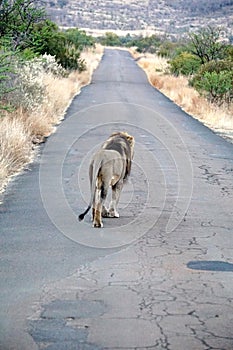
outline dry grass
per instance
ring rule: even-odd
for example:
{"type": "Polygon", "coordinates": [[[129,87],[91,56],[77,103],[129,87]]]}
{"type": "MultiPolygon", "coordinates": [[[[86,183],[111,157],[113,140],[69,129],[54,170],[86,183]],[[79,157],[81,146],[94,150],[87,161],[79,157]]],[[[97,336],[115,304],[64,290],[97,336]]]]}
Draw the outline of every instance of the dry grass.
{"type": "Polygon", "coordinates": [[[51,73],[43,75],[43,82],[46,87],[46,99],[40,107],[32,112],[26,112],[20,108],[14,112],[9,114],[6,113],[4,117],[0,118],[0,192],[3,191],[11,177],[15,175],[23,169],[29,163],[33,160],[35,154],[36,144],[38,144],[55,131],[56,127],[61,121],[74,96],[79,93],[82,86],[86,85],[90,82],[93,71],[98,65],[103,53],[103,47],[97,46],[98,48],[85,51],[82,55],[87,64],[87,70],[81,73],[77,72],[73,72],[66,78],[56,78],[51,73]]]}
{"type": "Polygon", "coordinates": [[[32,142],[30,134],[26,131],[24,126],[21,121],[11,118],[6,117],[1,121],[0,130],[0,178],[1,190],[8,183],[9,177],[20,171],[27,164],[32,160],[33,156],[32,142]]]}
{"type": "Polygon", "coordinates": [[[187,77],[176,77],[168,74],[168,65],[166,59],[161,58],[154,55],[140,55],[131,50],[131,54],[136,58],[140,67],[145,70],[146,73],[151,84],[158,89],[178,105],[185,111],[206,125],[213,130],[220,133],[229,139],[232,138],[233,142],[233,106],[229,107],[227,106],[219,107],[208,102],[205,98],[201,97],[196,90],[189,86],[187,77]]]}

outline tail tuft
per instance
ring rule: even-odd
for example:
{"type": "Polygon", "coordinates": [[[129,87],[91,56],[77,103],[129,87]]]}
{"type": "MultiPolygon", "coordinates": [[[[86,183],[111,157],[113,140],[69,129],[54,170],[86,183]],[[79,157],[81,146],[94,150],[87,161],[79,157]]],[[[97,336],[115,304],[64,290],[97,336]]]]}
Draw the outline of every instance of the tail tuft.
{"type": "Polygon", "coordinates": [[[83,213],[79,215],[79,221],[82,221],[84,219],[85,215],[84,213],[83,213]]]}
{"type": "Polygon", "coordinates": [[[85,216],[88,212],[90,210],[91,206],[88,206],[88,207],[85,212],[79,215],[79,221],[82,221],[83,220],[85,216]]]}

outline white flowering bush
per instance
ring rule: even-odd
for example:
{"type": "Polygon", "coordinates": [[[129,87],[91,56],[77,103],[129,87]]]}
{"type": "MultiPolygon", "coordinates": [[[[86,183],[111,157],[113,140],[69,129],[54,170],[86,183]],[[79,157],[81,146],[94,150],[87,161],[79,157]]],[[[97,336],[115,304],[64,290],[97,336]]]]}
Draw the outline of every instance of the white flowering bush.
{"type": "Polygon", "coordinates": [[[29,61],[18,62],[16,66],[16,74],[14,75],[12,85],[16,88],[11,95],[10,93],[10,102],[16,107],[21,107],[28,111],[32,111],[37,109],[41,106],[45,99],[46,95],[46,86],[44,82],[44,76],[50,74],[55,77],[63,77],[67,74],[64,68],[56,62],[55,57],[46,54],[38,58],[35,58],[29,61]]]}
{"type": "Polygon", "coordinates": [[[48,73],[50,73],[57,77],[65,77],[68,75],[66,70],[59,64],[56,61],[55,56],[47,55],[49,54],[45,54],[39,58],[35,58],[33,61],[33,62],[38,64],[43,70],[43,72],[48,73]]]}
{"type": "Polygon", "coordinates": [[[17,107],[21,107],[27,110],[34,110],[38,108],[43,102],[45,89],[43,82],[43,71],[40,66],[37,62],[27,61],[23,65],[19,64],[17,67],[17,72],[15,82],[16,89],[13,95],[13,104],[17,107]]]}

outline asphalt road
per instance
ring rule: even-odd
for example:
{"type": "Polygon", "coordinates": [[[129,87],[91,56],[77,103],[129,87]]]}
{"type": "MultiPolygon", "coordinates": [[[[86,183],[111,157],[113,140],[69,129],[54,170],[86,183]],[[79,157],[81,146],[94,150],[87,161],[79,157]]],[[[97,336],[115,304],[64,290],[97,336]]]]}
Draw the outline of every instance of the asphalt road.
{"type": "MultiPolygon", "coordinates": [[[[1,271],[0,304],[0,349],[36,349],[52,343],[61,344],[67,336],[77,342],[77,336],[84,343],[86,331],[74,336],[69,327],[66,335],[59,322],[45,326],[40,315],[41,308],[46,301],[54,299],[60,281],[65,281],[86,266],[105,256],[111,262],[111,254],[122,252],[142,242],[145,248],[153,234],[154,248],[153,257],[167,255],[169,262],[169,271],[173,269],[171,256],[182,256],[185,267],[197,271],[211,271],[211,277],[218,271],[218,282],[229,292],[233,286],[232,279],[233,248],[232,243],[233,219],[233,145],[225,141],[186,113],[149,85],[146,76],[127,51],[106,50],[100,65],[94,74],[92,82],[73,101],[62,124],[57,128],[57,132],[48,139],[33,165],[11,183],[3,198],[3,203],[0,207],[1,223],[1,248],[0,265],[1,271]],[[125,130],[136,137],[135,155],[131,179],[123,191],[119,207],[120,219],[104,219],[104,229],[92,229],[89,216],[81,223],[76,219],[89,202],[88,165],[91,153],[115,130],[125,130]],[[54,337],[46,342],[46,335],[49,331],[54,337]],[[31,324],[37,317],[41,323],[31,324]]],[[[97,316],[104,314],[104,305],[91,304],[86,307],[97,316]]],[[[78,349],[100,349],[102,345],[100,340],[90,335],[93,344],[78,349]]],[[[232,349],[233,334],[226,334],[227,344],[217,349],[232,349]]],[[[222,304],[227,305],[232,315],[231,305],[232,294],[222,296],[222,304]]],[[[60,349],[74,349],[76,343],[67,343],[60,349]]],[[[173,349],[168,343],[158,346],[154,349],[173,349]]],[[[189,290],[190,284],[181,287],[180,293],[189,290]]],[[[45,311],[49,315],[55,304],[51,305],[45,311]]],[[[211,349],[203,341],[201,349],[211,349]]],[[[62,309],[71,307],[63,301],[62,309]]],[[[115,348],[107,342],[105,348],[115,348]]],[[[133,348],[128,344],[125,348],[133,348]]]]}

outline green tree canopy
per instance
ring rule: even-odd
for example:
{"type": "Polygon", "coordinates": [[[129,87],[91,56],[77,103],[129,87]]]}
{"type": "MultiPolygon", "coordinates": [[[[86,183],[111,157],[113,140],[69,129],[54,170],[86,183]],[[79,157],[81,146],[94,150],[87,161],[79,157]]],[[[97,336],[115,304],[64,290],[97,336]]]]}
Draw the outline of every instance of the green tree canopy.
{"type": "Polygon", "coordinates": [[[226,50],[226,45],[220,41],[220,37],[221,29],[209,26],[206,28],[202,28],[199,32],[195,33],[194,32],[189,34],[190,44],[190,49],[191,53],[199,57],[202,64],[210,61],[224,58],[226,50]]]}
{"type": "Polygon", "coordinates": [[[45,10],[35,5],[35,2],[31,0],[0,0],[0,30],[1,42],[7,41],[10,46],[15,50],[19,48],[22,49],[30,46],[33,39],[33,32],[36,24],[44,21],[46,17],[45,10]]]}
{"type": "Polygon", "coordinates": [[[120,39],[117,34],[116,34],[112,32],[106,32],[104,37],[100,39],[101,44],[107,46],[121,46],[121,42],[120,39]]]}
{"type": "Polygon", "coordinates": [[[146,52],[155,53],[160,45],[161,44],[161,40],[158,36],[154,35],[152,35],[150,36],[145,37],[141,36],[139,37],[134,39],[131,44],[133,45],[131,46],[135,46],[137,47],[137,51],[141,53],[146,52]]]}
{"type": "Polygon", "coordinates": [[[66,39],[69,43],[74,45],[77,48],[79,48],[79,50],[83,50],[86,47],[91,47],[95,45],[95,42],[93,37],[86,34],[87,33],[83,30],[79,30],[78,28],[73,28],[65,31],[65,35],[66,39]]]}

